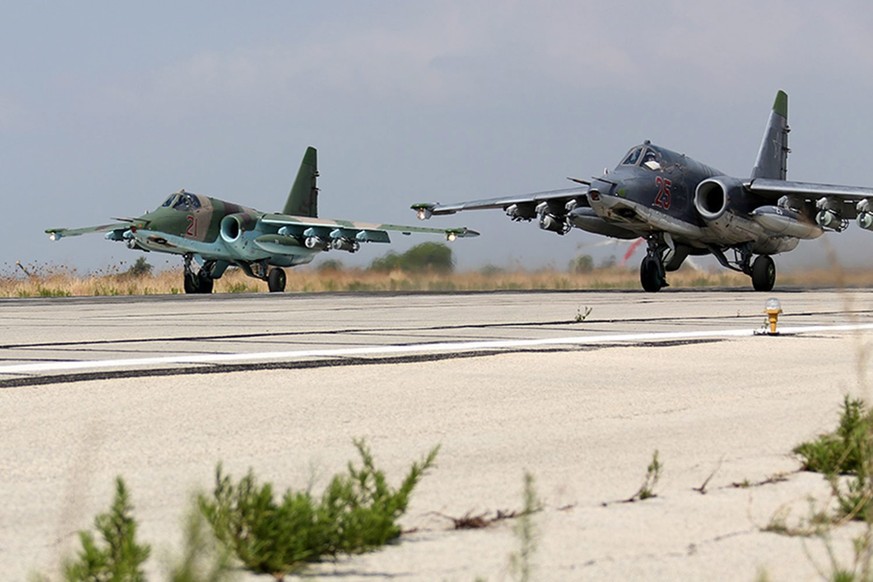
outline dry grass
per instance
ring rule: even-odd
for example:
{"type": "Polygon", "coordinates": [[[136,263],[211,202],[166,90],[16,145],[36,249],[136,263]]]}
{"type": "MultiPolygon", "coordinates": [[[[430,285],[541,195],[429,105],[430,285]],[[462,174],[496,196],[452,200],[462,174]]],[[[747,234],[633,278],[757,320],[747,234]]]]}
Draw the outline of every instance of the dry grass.
{"type": "MultiPolygon", "coordinates": [[[[559,270],[517,271],[490,270],[448,274],[391,272],[385,273],[362,269],[322,270],[310,268],[288,269],[287,292],[306,293],[370,291],[431,291],[639,289],[639,276],[636,268],[610,267],[579,274],[559,270]]],[[[84,274],[66,268],[48,265],[38,266],[29,265],[22,269],[16,266],[6,268],[0,275],[0,297],[29,297],[158,295],[183,293],[181,268],[146,275],[132,276],[111,268],[84,274]]],[[[873,286],[873,271],[859,270],[837,273],[831,269],[781,273],[779,286],[862,287],[873,286]]],[[[703,272],[685,268],[668,276],[672,288],[725,287],[749,288],[748,276],[729,271],[703,272]]],[[[215,284],[215,293],[253,293],[268,292],[266,283],[245,276],[241,271],[233,269],[215,284]]]]}

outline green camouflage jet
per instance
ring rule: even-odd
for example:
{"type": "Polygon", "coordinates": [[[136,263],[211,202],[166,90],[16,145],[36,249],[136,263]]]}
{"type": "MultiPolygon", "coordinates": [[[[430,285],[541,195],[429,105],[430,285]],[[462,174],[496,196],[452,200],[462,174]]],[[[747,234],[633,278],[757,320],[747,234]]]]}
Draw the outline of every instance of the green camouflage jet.
{"type": "Polygon", "coordinates": [[[249,276],[267,281],[271,292],[283,292],[287,281],[283,267],[292,267],[311,262],[316,254],[333,249],[353,253],[358,251],[362,242],[390,243],[388,230],[408,235],[413,232],[444,235],[450,242],[459,237],[478,237],[478,232],[464,228],[427,228],[388,224],[378,224],[317,218],[317,155],[315,147],[308,147],[282,213],[266,213],[210,197],[191,193],[182,190],[170,195],[160,207],[137,218],[117,218],[115,223],[75,229],[57,228],[45,230],[52,240],[94,232],[104,232],[106,239],[126,243],[129,248],[183,255],[184,261],[184,288],[187,293],[212,293],[214,280],[220,278],[230,266],[238,266],[249,276]]]}

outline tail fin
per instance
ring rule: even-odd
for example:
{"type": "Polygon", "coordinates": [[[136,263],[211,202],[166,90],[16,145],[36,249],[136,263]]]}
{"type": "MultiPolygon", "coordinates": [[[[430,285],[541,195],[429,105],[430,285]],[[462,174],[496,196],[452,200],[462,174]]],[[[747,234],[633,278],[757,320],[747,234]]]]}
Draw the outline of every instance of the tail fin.
{"type": "Polygon", "coordinates": [[[316,180],[318,175],[317,164],[317,153],[315,148],[310,146],[306,151],[284,207],[283,214],[312,217],[317,217],[317,204],[318,190],[316,180]]]}
{"type": "Polygon", "coordinates": [[[784,180],[787,178],[787,156],[790,151],[788,144],[788,134],[790,130],[787,123],[788,107],[788,95],[780,89],[777,93],[760,148],[755,166],[752,171],[752,179],[761,178],[784,180]]]}

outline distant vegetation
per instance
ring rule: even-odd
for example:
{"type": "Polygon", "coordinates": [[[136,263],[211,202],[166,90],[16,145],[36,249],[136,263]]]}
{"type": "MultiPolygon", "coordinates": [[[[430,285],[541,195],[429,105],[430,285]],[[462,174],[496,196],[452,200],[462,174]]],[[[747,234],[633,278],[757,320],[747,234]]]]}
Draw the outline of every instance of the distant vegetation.
{"type": "MultiPolygon", "coordinates": [[[[317,257],[311,266],[287,270],[287,293],[410,291],[566,290],[639,289],[639,269],[637,264],[619,265],[612,257],[598,264],[588,255],[580,255],[571,261],[566,270],[553,268],[527,269],[517,266],[509,268],[490,264],[473,271],[455,272],[452,250],[440,243],[425,243],[400,254],[391,251],[372,261],[368,268],[345,266],[334,253],[317,257]]],[[[0,266],[0,297],[40,297],[183,294],[182,271],[175,258],[167,255],[162,263],[174,268],[155,268],[141,255],[131,264],[125,262],[92,272],[82,273],[68,267],[45,264],[7,264],[0,266]]],[[[788,272],[780,275],[780,286],[854,287],[873,287],[873,270],[822,269],[788,272]]],[[[748,276],[722,269],[706,272],[684,267],[670,276],[671,288],[722,287],[747,288],[749,281],[748,276]]],[[[250,293],[267,292],[267,284],[247,276],[232,267],[215,285],[215,293],[250,293]]]]}
{"type": "Polygon", "coordinates": [[[415,246],[402,254],[391,252],[380,258],[375,259],[370,265],[369,269],[380,272],[401,271],[409,273],[434,273],[447,274],[452,272],[454,268],[454,261],[451,249],[442,243],[426,242],[415,246]]]}

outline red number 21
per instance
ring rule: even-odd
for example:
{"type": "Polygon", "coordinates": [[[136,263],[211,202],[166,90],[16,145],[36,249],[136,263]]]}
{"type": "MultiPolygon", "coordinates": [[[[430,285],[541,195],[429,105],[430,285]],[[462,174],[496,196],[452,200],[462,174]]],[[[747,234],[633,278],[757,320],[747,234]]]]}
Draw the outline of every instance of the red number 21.
{"type": "Polygon", "coordinates": [[[659,189],[654,201],[654,205],[662,208],[666,210],[670,208],[671,202],[671,188],[672,184],[671,180],[657,176],[656,179],[656,184],[659,189]]]}

